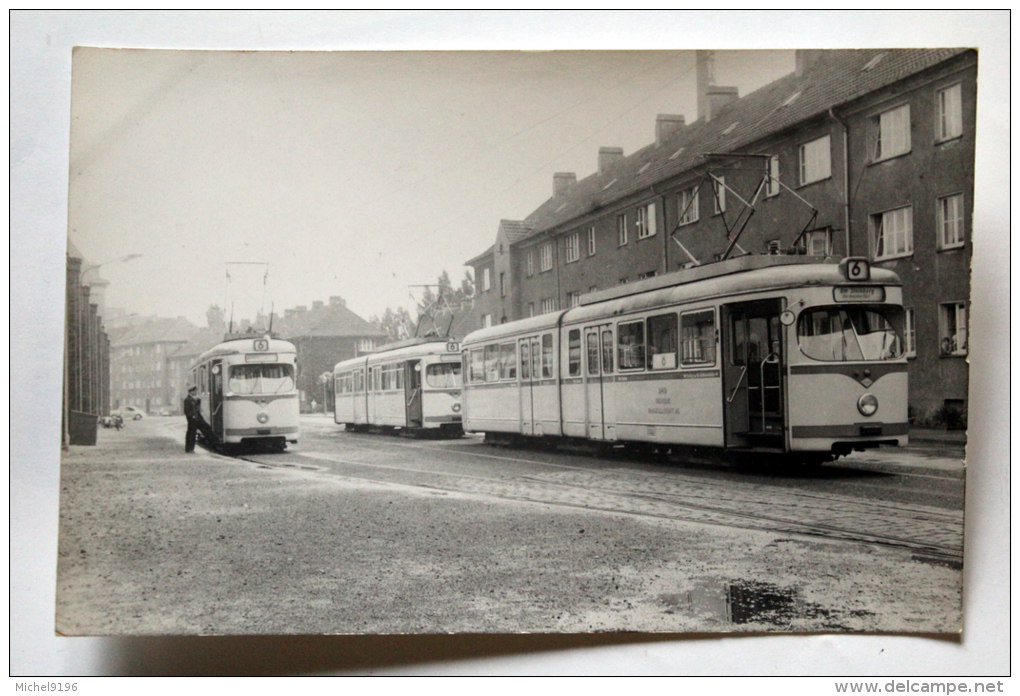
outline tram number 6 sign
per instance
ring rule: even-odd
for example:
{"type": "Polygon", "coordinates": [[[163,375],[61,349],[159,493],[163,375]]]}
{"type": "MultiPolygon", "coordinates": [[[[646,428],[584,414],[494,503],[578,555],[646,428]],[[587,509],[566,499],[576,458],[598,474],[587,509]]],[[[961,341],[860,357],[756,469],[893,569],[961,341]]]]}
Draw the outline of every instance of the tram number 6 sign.
{"type": "Polygon", "coordinates": [[[866,281],[870,279],[870,266],[868,260],[863,258],[847,258],[842,263],[844,277],[850,281],[866,281]]]}
{"type": "Polygon", "coordinates": [[[259,352],[263,352],[268,351],[269,347],[269,342],[265,339],[258,339],[253,341],[253,351],[259,352]]]}

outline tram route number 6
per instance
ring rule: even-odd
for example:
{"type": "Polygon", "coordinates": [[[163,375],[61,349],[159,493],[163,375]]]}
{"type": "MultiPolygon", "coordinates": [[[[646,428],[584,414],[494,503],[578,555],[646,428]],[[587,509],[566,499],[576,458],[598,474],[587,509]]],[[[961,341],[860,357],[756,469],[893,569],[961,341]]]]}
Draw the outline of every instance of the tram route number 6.
{"type": "Polygon", "coordinates": [[[264,339],[258,339],[253,341],[253,351],[260,352],[266,352],[269,348],[269,344],[268,340],[264,339]]]}
{"type": "Polygon", "coordinates": [[[870,279],[870,265],[867,259],[863,258],[847,258],[842,263],[844,277],[850,281],[866,281],[870,279]]]}

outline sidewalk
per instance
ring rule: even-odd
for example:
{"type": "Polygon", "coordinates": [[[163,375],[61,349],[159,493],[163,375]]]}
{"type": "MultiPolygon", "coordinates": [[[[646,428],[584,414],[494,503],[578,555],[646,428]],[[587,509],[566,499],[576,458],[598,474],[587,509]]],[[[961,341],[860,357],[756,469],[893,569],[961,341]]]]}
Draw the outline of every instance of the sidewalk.
{"type": "Polygon", "coordinates": [[[964,447],[967,442],[967,430],[951,430],[924,428],[915,427],[911,426],[908,433],[911,443],[922,443],[943,444],[949,446],[955,446],[964,447]]]}

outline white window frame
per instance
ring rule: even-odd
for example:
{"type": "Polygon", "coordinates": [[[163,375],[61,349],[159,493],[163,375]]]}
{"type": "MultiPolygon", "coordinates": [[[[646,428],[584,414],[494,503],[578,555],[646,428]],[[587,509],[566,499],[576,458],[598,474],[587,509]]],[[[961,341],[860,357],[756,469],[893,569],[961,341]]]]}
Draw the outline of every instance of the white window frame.
{"type": "Polygon", "coordinates": [[[546,272],[551,270],[553,266],[553,247],[552,242],[544,243],[540,248],[540,272],[546,272]]]}
{"type": "Polygon", "coordinates": [[[657,232],[655,202],[636,208],[636,226],[638,235],[638,239],[646,239],[655,236],[657,232]]]}
{"type": "Polygon", "coordinates": [[[483,273],[482,292],[488,292],[491,288],[491,273],[489,268],[484,268],[483,273]]]}
{"type": "Polygon", "coordinates": [[[565,240],[565,259],[566,263],[572,263],[578,261],[580,257],[579,238],[579,233],[575,232],[567,236],[565,240]]]}
{"type": "Polygon", "coordinates": [[[700,204],[698,187],[696,186],[689,189],[684,189],[678,193],[678,226],[684,226],[695,223],[699,221],[699,212],[700,204]]]}
{"type": "Polygon", "coordinates": [[[596,240],[595,227],[593,226],[588,228],[587,233],[588,252],[588,256],[594,256],[596,253],[596,240]]]}
{"type": "Polygon", "coordinates": [[[885,111],[872,118],[876,132],[873,161],[878,162],[901,156],[911,152],[911,125],[910,104],[906,103],[885,111]]]}
{"type": "Polygon", "coordinates": [[[832,238],[831,229],[823,229],[806,232],[802,240],[802,245],[807,256],[821,257],[830,256],[832,252],[832,238]],[[816,242],[821,239],[823,248],[821,253],[816,253],[816,242]]]}
{"type": "Polygon", "coordinates": [[[712,182],[714,194],[713,198],[714,214],[718,215],[725,212],[726,208],[726,193],[725,180],[724,176],[719,176],[714,178],[712,182]]]}
{"type": "Polygon", "coordinates": [[[874,251],[873,255],[875,260],[879,261],[910,256],[914,254],[912,220],[912,206],[908,205],[871,215],[871,235],[874,251]],[[894,250],[890,252],[884,251],[890,247],[889,241],[895,242],[892,246],[894,250]],[[895,224],[890,228],[890,222],[895,224]],[[890,240],[890,234],[895,236],[890,240]]]}
{"type": "Polygon", "coordinates": [[[904,307],[904,352],[907,358],[911,358],[916,357],[916,319],[913,307],[904,307]]]}
{"type": "Polygon", "coordinates": [[[528,249],[526,255],[526,276],[530,277],[534,275],[534,249],[528,249]]]}
{"type": "Polygon", "coordinates": [[[483,328],[488,328],[492,326],[492,317],[491,313],[487,313],[482,315],[481,319],[481,323],[483,328]]]}
{"type": "Polygon", "coordinates": [[[781,189],[779,182],[779,156],[771,156],[769,160],[768,180],[767,182],[765,196],[770,197],[778,195],[781,189]]]}
{"type": "Polygon", "coordinates": [[[528,316],[529,317],[534,317],[535,315],[535,305],[533,302],[529,302],[527,306],[528,316]]]}
{"type": "Polygon", "coordinates": [[[831,178],[831,136],[827,134],[823,136],[801,144],[798,149],[798,157],[799,185],[803,186],[831,178]]]}
{"type": "Polygon", "coordinates": [[[567,297],[568,301],[568,307],[572,308],[580,306],[581,291],[574,291],[568,293],[567,297]]]}
{"type": "Polygon", "coordinates": [[[966,356],[968,351],[967,338],[967,302],[956,302],[944,303],[940,305],[940,356],[966,356]],[[955,330],[950,329],[949,317],[952,317],[955,330]]]}
{"type": "Polygon", "coordinates": [[[556,302],[555,298],[543,298],[541,302],[541,314],[546,314],[551,313],[556,311],[556,302]]]}
{"type": "Polygon", "coordinates": [[[937,225],[939,250],[945,250],[959,248],[964,246],[965,242],[964,210],[964,197],[962,192],[945,196],[937,199],[937,225]],[[947,235],[948,231],[952,235],[947,235]]]}
{"type": "Polygon", "coordinates": [[[618,246],[621,247],[628,243],[628,233],[626,219],[626,214],[616,216],[616,224],[618,236],[618,246]]]}
{"type": "Polygon", "coordinates": [[[962,83],[957,83],[940,89],[936,93],[935,117],[936,121],[935,128],[937,144],[961,137],[963,133],[962,112],[962,83]]]}

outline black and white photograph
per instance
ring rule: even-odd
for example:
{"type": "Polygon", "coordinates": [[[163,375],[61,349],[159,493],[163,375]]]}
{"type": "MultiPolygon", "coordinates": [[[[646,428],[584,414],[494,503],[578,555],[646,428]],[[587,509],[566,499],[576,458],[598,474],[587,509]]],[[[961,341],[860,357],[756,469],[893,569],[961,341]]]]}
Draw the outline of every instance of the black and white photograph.
{"type": "Polygon", "coordinates": [[[220,50],[99,44],[73,46],[68,79],[66,246],[61,272],[60,395],[51,448],[58,452],[52,631],[61,638],[522,635],[565,636],[889,636],[958,645],[968,624],[965,528],[975,415],[987,412],[971,374],[974,315],[992,295],[972,293],[976,249],[993,241],[980,227],[976,175],[982,51],[967,45],[746,49],[721,40],[718,47],[579,50],[220,50]]]}

